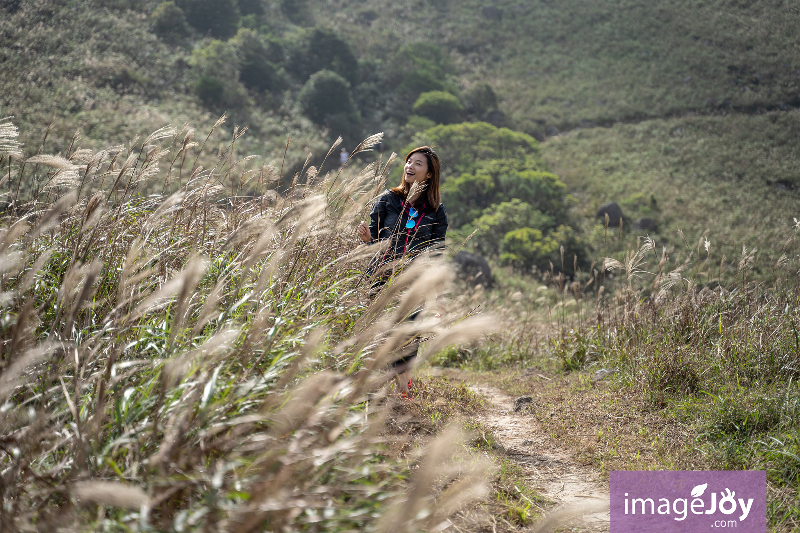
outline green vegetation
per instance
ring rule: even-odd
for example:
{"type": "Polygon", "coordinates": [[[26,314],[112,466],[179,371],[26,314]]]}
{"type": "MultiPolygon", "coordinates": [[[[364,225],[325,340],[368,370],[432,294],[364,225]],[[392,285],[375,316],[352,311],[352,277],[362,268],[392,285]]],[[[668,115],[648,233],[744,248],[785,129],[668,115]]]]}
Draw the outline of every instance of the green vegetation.
{"type": "MultiPolygon", "coordinates": [[[[447,0],[418,3],[383,0],[174,0],[0,1],[0,118],[12,115],[22,134],[0,120],[0,175],[5,186],[2,348],[0,383],[4,448],[0,455],[8,468],[0,524],[10,515],[46,530],[56,519],[95,528],[133,527],[142,502],[159,502],[149,516],[160,529],[211,529],[235,516],[259,527],[346,530],[372,528],[407,488],[412,469],[374,444],[380,423],[365,423],[367,386],[357,371],[368,358],[365,302],[358,298],[357,268],[341,259],[352,246],[352,225],[380,176],[357,194],[356,172],[331,175],[330,142],[342,135],[349,151],[365,135],[383,130],[386,154],[356,153],[369,162],[411,145],[434,144],[444,160],[442,192],[451,217],[450,250],[466,248],[491,258],[498,290],[462,287],[453,293],[461,309],[497,309],[504,328],[487,346],[464,344],[437,354],[436,363],[483,371],[531,369],[567,383],[570,401],[595,389],[585,372],[614,367],[605,393],[631,399],[623,416],[662,417],[676,434],[693,436],[644,460],[620,459],[621,439],[649,447],[642,434],[597,435],[597,451],[579,451],[601,471],[620,467],[763,468],[769,472],[771,528],[797,530],[798,442],[796,228],[800,122],[799,7],[788,0],[639,2],[624,0],[538,2],[447,0]],[[293,493],[311,496],[306,514],[257,513],[256,502],[293,493]],[[611,200],[623,209],[623,228],[606,228],[594,213],[611,200]],[[126,486],[76,485],[87,479],[113,480],[126,486]],[[340,394],[305,397],[308,391],[339,387],[340,394]],[[320,464],[294,454],[298,448],[318,453],[320,464]],[[274,241],[258,240],[269,226],[274,241]]],[[[438,421],[463,412],[438,405],[434,387],[446,389],[446,400],[477,408],[465,389],[431,380],[421,415],[438,421]]],[[[508,523],[527,523],[528,502],[510,489],[494,493],[508,523]]],[[[550,420],[553,431],[566,438],[576,428],[550,420]]],[[[617,416],[617,408],[598,401],[592,410],[617,416]]],[[[665,442],[672,442],[661,425],[644,425],[665,442]]],[[[442,517],[434,513],[412,526],[425,529],[442,517]]]]}
{"type": "Polygon", "coordinates": [[[533,268],[545,271],[556,265],[558,270],[573,275],[577,265],[584,267],[588,264],[588,253],[574,227],[578,224],[569,211],[573,199],[557,176],[541,170],[546,167],[539,154],[539,144],[530,136],[504,128],[497,128],[489,124],[477,122],[437,126],[415,136],[407,150],[421,144],[434,145],[448,166],[443,172],[442,195],[447,207],[454,241],[463,241],[476,232],[467,242],[467,248],[526,272],[533,268]]]}
{"type": "Polygon", "coordinates": [[[432,91],[421,94],[412,107],[412,111],[417,114],[428,118],[438,124],[450,124],[462,121],[463,106],[456,96],[443,91],[432,91]]]}
{"type": "Polygon", "coordinates": [[[299,103],[305,115],[317,124],[325,125],[336,131],[349,136],[358,130],[359,118],[352,99],[348,82],[341,76],[331,70],[322,70],[312,75],[303,87],[298,96],[299,103]]]}

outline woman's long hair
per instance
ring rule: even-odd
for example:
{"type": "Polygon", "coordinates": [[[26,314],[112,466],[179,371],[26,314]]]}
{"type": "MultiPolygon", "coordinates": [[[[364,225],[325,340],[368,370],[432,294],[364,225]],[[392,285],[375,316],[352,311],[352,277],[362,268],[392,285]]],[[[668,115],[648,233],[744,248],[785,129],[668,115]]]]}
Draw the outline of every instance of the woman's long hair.
{"type": "MultiPolygon", "coordinates": [[[[426,195],[427,203],[433,208],[438,210],[441,203],[440,188],[440,157],[428,146],[422,146],[414,149],[406,155],[405,162],[415,153],[421,153],[426,157],[428,165],[428,171],[433,175],[426,181],[426,195]]],[[[401,183],[396,187],[390,189],[391,191],[405,199],[407,196],[411,186],[405,179],[405,173],[401,177],[401,183]]]]}

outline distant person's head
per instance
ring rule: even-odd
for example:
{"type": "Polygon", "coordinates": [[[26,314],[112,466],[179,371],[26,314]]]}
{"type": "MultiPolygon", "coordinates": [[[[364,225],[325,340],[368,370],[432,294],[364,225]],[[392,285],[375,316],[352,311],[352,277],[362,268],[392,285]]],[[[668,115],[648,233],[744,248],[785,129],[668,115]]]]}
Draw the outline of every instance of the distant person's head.
{"type": "Polygon", "coordinates": [[[440,157],[428,146],[424,146],[413,149],[406,157],[401,184],[391,190],[405,197],[414,182],[421,182],[426,183],[425,196],[428,204],[432,207],[437,209],[441,203],[440,190],[440,157]]]}

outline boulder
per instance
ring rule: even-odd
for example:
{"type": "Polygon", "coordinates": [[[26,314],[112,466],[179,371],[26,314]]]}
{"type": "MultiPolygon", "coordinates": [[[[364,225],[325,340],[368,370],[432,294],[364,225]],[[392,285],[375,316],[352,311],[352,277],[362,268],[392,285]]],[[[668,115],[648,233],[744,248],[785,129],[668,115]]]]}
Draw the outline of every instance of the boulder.
{"type": "Polygon", "coordinates": [[[651,231],[656,229],[656,222],[653,218],[643,217],[637,220],[634,224],[634,228],[640,230],[649,230],[651,231]]]}
{"type": "Polygon", "coordinates": [[[552,126],[548,126],[545,128],[545,132],[547,136],[555,136],[559,134],[560,130],[555,126],[550,125],[552,126]]]}
{"type": "Polygon", "coordinates": [[[604,223],[606,213],[609,218],[609,228],[618,228],[622,219],[623,221],[623,215],[621,207],[615,202],[610,202],[601,206],[596,213],[596,217],[601,219],[604,223]]]}
{"type": "Polygon", "coordinates": [[[502,18],[502,11],[495,6],[486,6],[481,9],[481,13],[483,17],[489,20],[500,21],[502,18]]]}
{"type": "Polygon", "coordinates": [[[492,283],[492,278],[491,269],[486,259],[479,255],[463,251],[459,251],[453,258],[453,262],[457,265],[458,276],[472,284],[476,285],[480,284],[486,288],[490,287],[492,283]]]}

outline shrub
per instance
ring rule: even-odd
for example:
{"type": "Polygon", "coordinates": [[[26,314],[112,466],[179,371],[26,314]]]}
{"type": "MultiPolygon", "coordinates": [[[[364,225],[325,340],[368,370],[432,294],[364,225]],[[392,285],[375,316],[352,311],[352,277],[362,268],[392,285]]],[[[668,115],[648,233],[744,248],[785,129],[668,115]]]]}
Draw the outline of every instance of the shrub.
{"type": "Polygon", "coordinates": [[[523,227],[508,232],[503,238],[501,244],[502,253],[500,258],[503,263],[510,264],[521,268],[533,266],[545,266],[552,254],[559,248],[559,244],[553,239],[549,237],[545,237],[541,231],[533,228],[523,227]]]}
{"type": "Polygon", "coordinates": [[[413,105],[413,113],[424,116],[440,124],[449,124],[460,121],[464,108],[458,98],[448,92],[438,91],[422,93],[413,105]]]}
{"type": "Polygon", "coordinates": [[[207,106],[212,107],[220,104],[224,102],[225,85],[223,81],[216,77],[204,74],[197,79],[195,85],[195,91],[202,102],[207,106]]]}
{"type": "Polygon", "coordinates": [[[479,119],[483,119],[488,112],[497,108],[498,100],[497,96],[491,86],[485,83],[477,83],[470,88],[465,94],[466,110],[468,113],[479,119]]]}
{"type": "Polygon", "coordinates": [[[422,144],[428,144],[437,147],[437,151],[446,163],[445,169],[448,177],[468,173],[474,174],[476,171],[491,172],[495,169],[510,170],[544,170],[544,163],[540,157],[540,151],[538,143],[534,138],[524,133],[513,131],[507,128],[498,128],[488,123],[477,122],[448,125],[439,125],[415,136],[409,149],[422,144]]]}
{"type": "Polygon", "coordinates": [[[299,80],[304,82],[314,73],[323,70],[329,70],[336,73],[353,85],[358,82],[358,62],[349,44],[330,30],[321,28],[316,28],[309,33],[303,32],[295,45],[291,54],[291,59],[287,67],[299,80]]]}
{"type": "Polygon", "coordinates": [[[189,24],[204,34],[209,32],[213,37],[222,38],[228,38],[236,34],[238,27],[240,15],[236,0],[178,0],[178,4],[184,11],[189,24]]]}
{"type": "Polygon", "coordinates": [[[160,4],[151,15],[151,27],[153,32],[167,42],[176,44],[189,35],[190,29],[183,10],[172,1],[168,1],[160,4]]]}
{"type": "Polygon", "coordinates": [[[422,67],[413,70],[406,74],[397,88],[397,92],[400,96],[405,98],[412,102],[416,100],[422,93],[437,91],[444,91],[446,87],[441,72],[430,68],[422,67]]]}
{"type": "Polygon", "coordinates": [[[225,42],[218,40],[213,40],[205,46],[194,49],[189,63],[197,74],[195,85],[195,90],[198,96],[205,105],[215,108],[230,108],[241,107],[246,100],[246,93],[239,81],[239,73],[238,69],[239,61],[238,51],[233,42],[225,42]]]}
{"type": "Polygon", "coordinates": [[[553,219],[535,209],[529,204],[518,199],[514,199],[510,201],[495,204],[484,210],[482,215],[473,221],[466,230],[471,231],[476,228],[478,232],[473,238],[473,246],[479,253],[489,256],[497,256],[503,252],[501,241],[508,233],[520,228],[534,228],[542,234],[553,228],[553,219]]]}
{"type": "Polygon", "coordinates": [[[450,179],[443,183],[441,187],[442,194],[447,204],[449,221],[453,229],[458,228],[481,216],[485,208],[494,203],[495,193],[495,182],[490,176],[483,174],[478,175],[464,174],[456,178],[450,179]]]}
{"type": "Polygon", "coordinates": [[[282,11],[287,18],[293,23],[299,25],[303,25],[308,23],[311,21],[311,17],[307,0],[281,0],[280,5],[282,11]]]}
{"type": "Polygon", "coordinates": [[[317,124],[329,126],[335,131],[350,134],[354,132],[359,120],[350,92],[350,88],[348,82],[338,74],[329,70],[322,70],[312,75],[301,90],[298,96],[299,103],[304,114],[317,124]]]}
{"type": "Polygon", "coordinates": [[[240,13],[243,16],[247,16],[254,15],[257,19],[264,20],[266,16],[266,11],[262,0],[238,0],[237,2],[240,13]]]}
{"type": "Polygon", "coordinates": [[[259,35],[254,30],[242,29],[238,32],[234,41],[238,49],[240,61],[240,72],[239,79],[246,86],[254,90],[270,92],[279,91],[285,87],[285,80],[282,70],[269,59],[275,55],[271,50],[269,44],[259,35]]]}

